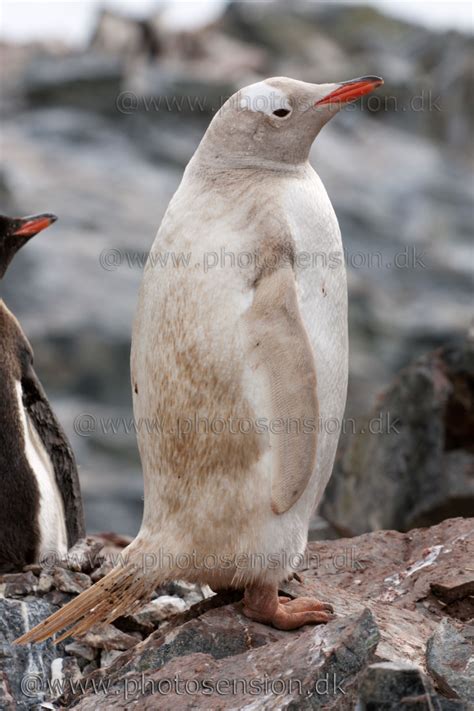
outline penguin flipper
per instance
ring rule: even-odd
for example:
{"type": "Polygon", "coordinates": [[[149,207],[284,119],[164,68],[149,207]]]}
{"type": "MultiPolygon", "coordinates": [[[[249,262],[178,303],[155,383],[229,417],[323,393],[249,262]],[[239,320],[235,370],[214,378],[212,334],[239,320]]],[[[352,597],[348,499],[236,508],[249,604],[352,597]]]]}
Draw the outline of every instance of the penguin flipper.
{"type": "Polygon", "coordinates": [[[74,456],[66,435],[52,410],[45,393],[32,365],[29,364],[22,378],[23,402],[38,434],[53,463],[57,484],[63,498],[68,542],[68,547],[72,546],[77,540],[85,535],[85,527],[83,507],[78,474],[74,456]]]}
{"type": "Polygon", "coordinates": [[[272,510],[278,514],[282,514],[293,506],[303,493],[314,470],[316,461],[318,403],[316,385],[316,367],[312,349],[300,313],[293,269],[289,265],[264,274],[256,283],[253,302],[248,314],[251,337],[252,356],[256,359],[257,365],[265,374],[269,388],[271,421],[283,420],[283,434],[270,433],[270,440],[274,456],[274,469],[272,473],[272,510]]]}

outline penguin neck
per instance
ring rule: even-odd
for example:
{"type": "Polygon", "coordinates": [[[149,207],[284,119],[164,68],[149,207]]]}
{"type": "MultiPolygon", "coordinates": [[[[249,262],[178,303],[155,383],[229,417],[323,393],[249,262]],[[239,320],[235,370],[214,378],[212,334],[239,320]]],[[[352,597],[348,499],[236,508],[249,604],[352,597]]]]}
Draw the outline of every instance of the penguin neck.
{"type": "Polygon", "coordinates": [[[4,235],[0,240],[0,279],[2,279],[6,272],[9,265],[17,252],[31,237],[13,237],[9,235],[4,235]]]}
{"type": "Polygon", "coordinates": [[[221,175],[238,171],[250,171],[264,174],[303,175],[306,171],[308,164],[308,160],[294,164],[283,161],[260,157],[256,155],[234,154],[221,154],[202,142],[189,163],[187,169],[191,175],[195,176],[204,174],[209,175],[221,175]]]}

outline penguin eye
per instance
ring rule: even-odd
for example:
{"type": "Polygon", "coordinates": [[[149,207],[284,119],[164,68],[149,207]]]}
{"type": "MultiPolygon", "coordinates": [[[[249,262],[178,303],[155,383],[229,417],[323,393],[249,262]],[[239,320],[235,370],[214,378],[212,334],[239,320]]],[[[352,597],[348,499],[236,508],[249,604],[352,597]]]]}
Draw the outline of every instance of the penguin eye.
{"type": "Polygon", "coordinates": [[[290,110],[282,108],[274,111],[273,114],[274,115],[278,117],[283,117],[287,116],[290,112],[290,110]]]}

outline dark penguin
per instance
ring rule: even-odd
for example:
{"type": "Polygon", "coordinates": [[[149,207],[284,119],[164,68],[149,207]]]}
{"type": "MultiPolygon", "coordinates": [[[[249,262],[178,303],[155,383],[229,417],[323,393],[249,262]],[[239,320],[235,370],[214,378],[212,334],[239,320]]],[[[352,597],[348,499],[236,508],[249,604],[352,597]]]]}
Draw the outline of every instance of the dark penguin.
{"type": "MultiPolygon", "coordinates": [[[[19,571],[25,565],[39,561],[43,556],[62,556],[77,539],[84,535],[84,518],[78,476],[73,453],[64,432],[55,416],[34,370],[32,349],[17,320],[0,299],[0,573],[19,571]]],[[[32,237],[58,219],[53,215],[44,214],[25,218],[0,217],[0,279],[4,274],[16,252],[32,237]]]]}

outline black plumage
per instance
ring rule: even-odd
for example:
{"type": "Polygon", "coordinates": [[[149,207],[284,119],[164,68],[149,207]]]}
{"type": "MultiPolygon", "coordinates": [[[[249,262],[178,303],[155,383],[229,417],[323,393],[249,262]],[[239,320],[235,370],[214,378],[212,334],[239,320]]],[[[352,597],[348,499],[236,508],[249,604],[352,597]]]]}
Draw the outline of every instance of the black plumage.
{"type": "MultiPolygon", "coordinates": [[[[63,500],[68,547],[72,546],[85,533],[83,509],[77,468],[72,450],[63,429],[53,412],[40,382],[34,370],[32,349],[17,320],[4,303],[0,300],[0,573],[19,571],[25,565],[37,561],[39,552],[40,532],[38,520],[40,496],[37,483],[25,453],[25,445],[17,392],[17,382],[21,383],[23,405],[41,440],[53,467],[57,484],[63,500]]],[[[0,215],[0,278],[4,274],[16,251],[32,236],[55,220],[51,214],[25,218],[8,218],[0,215]]]]}

